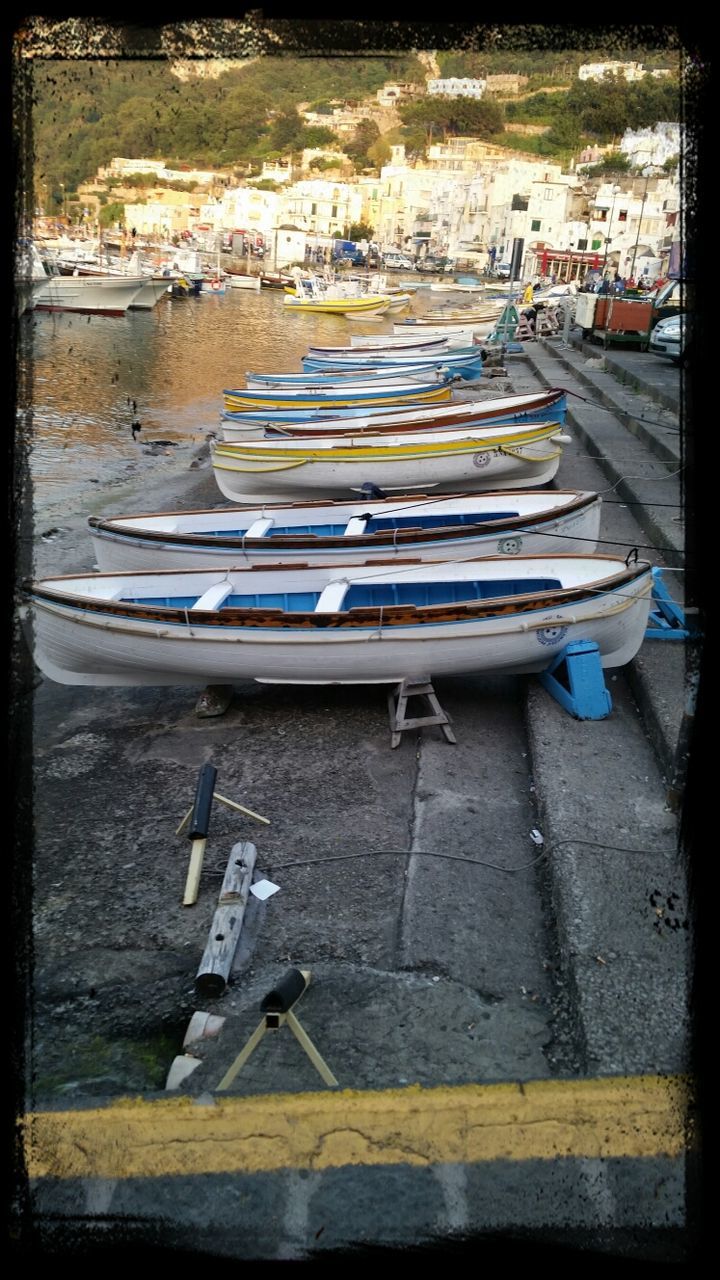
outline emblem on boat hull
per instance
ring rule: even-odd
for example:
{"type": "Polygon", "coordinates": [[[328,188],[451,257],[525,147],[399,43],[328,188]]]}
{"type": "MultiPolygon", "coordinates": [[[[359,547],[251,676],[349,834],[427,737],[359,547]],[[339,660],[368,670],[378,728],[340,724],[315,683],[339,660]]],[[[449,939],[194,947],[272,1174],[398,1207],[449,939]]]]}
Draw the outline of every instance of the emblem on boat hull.
{"type": "Polygon", "coordinates": [[[491,454],[480,452],[473,455],[473,465],[477,468],[483,468],[487,466],[491,459],[491,454]]]}
{"type": "Polygon", "coordinates": [[[543,628],[536,633],[538,641],[544,645],[554,645],[563,639],[568,631],[568,626],[564,625],[557,625],[543,628]]]}
{"type": "Polygon", "coordinates": [[[513,555],[519,553],[522,547],[522,538],[518,537],[510,537],[502,539],[498,542],[498,551],[503,554],[513,555]]]}

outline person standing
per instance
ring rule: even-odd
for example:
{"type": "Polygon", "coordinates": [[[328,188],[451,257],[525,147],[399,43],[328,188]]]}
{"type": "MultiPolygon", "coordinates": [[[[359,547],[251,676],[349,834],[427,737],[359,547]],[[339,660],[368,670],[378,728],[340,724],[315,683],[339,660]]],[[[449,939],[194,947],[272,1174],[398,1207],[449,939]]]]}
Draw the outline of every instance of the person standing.
{"type": "Polygon", "coordinates": [[[529,282],[526,287],[523,297],[523,305],[531,305],[534,300],[534,288],[532,282],[529,282]]]}

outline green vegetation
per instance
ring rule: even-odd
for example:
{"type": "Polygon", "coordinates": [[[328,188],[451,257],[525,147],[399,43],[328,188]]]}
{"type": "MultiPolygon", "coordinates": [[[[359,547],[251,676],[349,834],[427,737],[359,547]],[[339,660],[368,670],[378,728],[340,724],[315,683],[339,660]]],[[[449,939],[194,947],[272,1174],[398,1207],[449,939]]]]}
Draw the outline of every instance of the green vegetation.
{"type": "Polygon", "coordinates": [[[398,110],[401,120],[412,130],[424,128],[428,142],[435,138],[455,135],[485,138],[501,129],[504,122],[503,108],[491,99],[454,98],[439,96],[433,96],[415,102],[399,103],[398,110]]]}
{"type": "MultiPolygon", "coordinates": [[[[391,143],[403,142],[410,161],[423,156],[429,143],[453,135],[475,136],[514,150],[564,161],[589,141],[608,143],[628,129],[680,118],[678,77],[628,81],[578,82],[577,69],[584,62],[613,59],[638,61],[647,66],[677,66],[679,54],[666,50],[627,50],[543,51],[524,48],[519,47],[480,53],[460,51],[437,53],[442,75],[483,76],[516,72],[530,77],[527,88],[539,90],[499,104],[493,95],[477,100],[432,97],[398,104],[403,127],[381,136],[375,122],[363,120],[350,140],[340,143],[330,128],[306,125],[297,104],[312,101],[312,108],[329,118],[334,102],[356,102],[372,96],[387,80],[423,82],[427,71],[414,56],[329,58],[286,55],[261,58],[212,79],[177,80],[164,61],[58,62],[37,60],[31,66],[36,184],[48,205],[93,176],[116,156],[161,159],[170,167],[192,166],[233,170],[238,181],[258,172],[266,158],[295,155],[306,148],[341,145],[358,171],[387,163],[391,143]],[[550,131],[542,136],[503,133],[504,121],[547,125],[550,131]],[[542,92],[542,85],[565,88],[565,92],[542,92]]],[[[140,173],[108,181],[108,187],[125,184],[144,189],[157,184],[156,175],[140,173]]],[[[516,41],[512,27],[502,37],[506,46],[516,41]]],[[[175,183],[177,190],[193,190],[194,183],[175,183]]]]}
{"type": "Polygon", "coordinates": [[[112,202],[103,205],[99,211],[99,222],[102,227],[108,227],[118,222],[124,223],[125,213],[125,208],[124,204],[116,202],[112,202]]]}
{"type": "Polygon", "coordinates": [[[347,230],[347,237],[350,241],[355,242],[362,240],[371,240],[374,233],[374,228],[368,224],[362,222],[351,224],[347,230]]]}

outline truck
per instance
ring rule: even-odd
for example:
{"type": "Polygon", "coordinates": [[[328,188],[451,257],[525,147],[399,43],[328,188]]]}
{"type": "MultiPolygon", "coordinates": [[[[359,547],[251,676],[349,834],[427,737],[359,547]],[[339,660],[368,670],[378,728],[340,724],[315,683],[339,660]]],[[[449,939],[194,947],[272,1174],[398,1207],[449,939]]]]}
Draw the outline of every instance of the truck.
{"type": "Polygon", "coordinates": [[[335,239],[332,250],[332,258],[333,262],[338,263],[344,261],[352,263],[354,265],[363,265],[365,261],[365,255],[356,243],[348,240],[335,239]]]}
{"type": "Polygon", "coordinates": [[[667,281],[654,296],[641,296],[634,291],[619,295],[577,294],[575,311],[575,324],[581,327],[584,337],[600,342],[606,348],[611,345],[639,346],[641,350],[647,350],[650,334],[658,321],[669,316],[681,314],[687,307],[685,283],[681,278],[667,281]]]}

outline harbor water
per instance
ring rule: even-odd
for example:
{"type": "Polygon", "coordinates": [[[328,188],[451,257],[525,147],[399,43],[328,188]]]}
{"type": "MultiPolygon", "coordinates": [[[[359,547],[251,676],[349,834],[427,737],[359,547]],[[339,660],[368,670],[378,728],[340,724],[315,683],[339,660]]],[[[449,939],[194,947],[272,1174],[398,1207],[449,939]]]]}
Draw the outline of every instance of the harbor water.
{"type": "Polygon", "coordinates": [[[163,455],[181,456],[219,429],[223,390],[244,385],[246,371],[301,372],[301,361],[311,344],[348,345],[352,334],[388,334],[403,315],[420,314],[431,304],[431,292],[422,289],[407,312],[356,320],[334,315],[288,313],[281,290],[248,291],[228,289],[225,294],[183,298],[164,297],[151,311],[130,311],[118,318],[72,313],[29,312],[20,318],[18,344],[19,366],[18,408],[26,426],[29,470],[37,519],[75,508],[89,490],[128,478],[141,454],[151,446],[162,464],[163,455]],[[133,436],[133,420],[142,424],[133,436]]]}

